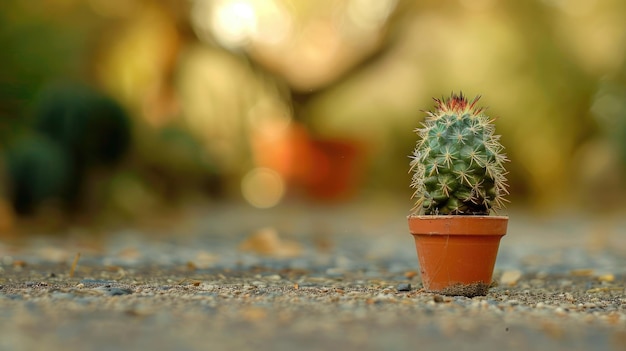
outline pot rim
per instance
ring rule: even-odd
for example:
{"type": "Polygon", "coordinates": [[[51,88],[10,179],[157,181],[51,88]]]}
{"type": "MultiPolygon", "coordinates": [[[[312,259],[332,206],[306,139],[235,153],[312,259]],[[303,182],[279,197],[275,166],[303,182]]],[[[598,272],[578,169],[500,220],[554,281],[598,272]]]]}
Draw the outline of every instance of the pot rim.
{"type": "Polygon", "coordinates": [[[408,219],[433,220],[437,220],[457,218],[478,218],[485,219],[483,218],[502,219],[508,219],[510,216],[502,215],[408,215],[407,217],[408,219]]]}
{"type": "Polygon", "coordinates": [[[492,216],[484,215],[480,216],[466,215],[409,215],[407,218],[409,223],[409,227],[411,235],[495,235],[502,236],[506,234],[509,216],[492,216]]]}

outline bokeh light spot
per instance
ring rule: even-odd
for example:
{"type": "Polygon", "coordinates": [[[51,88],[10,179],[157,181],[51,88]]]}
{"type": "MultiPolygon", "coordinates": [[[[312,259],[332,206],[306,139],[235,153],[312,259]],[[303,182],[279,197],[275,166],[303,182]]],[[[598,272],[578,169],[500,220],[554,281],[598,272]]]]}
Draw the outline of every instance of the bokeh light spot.
{"type": "Polygon", "coordinates": [[[242,194],[246,201],[256,208],[270,208],[276,206],[283,198],[285,191],[285,183],[282,177],[274,170],[267,168],[254,168],[244,176],[241,183],[242,194]]]}
{"type": "Polygon", "coordinates": [[[396,0],[352,0],[347,3],[346,13],[352,25],[365,32],[369,32],[377,30],[384,24],[388,17],[396,6],[396,0]]]}
{"type": "Polygon", "coordinates": [[[252,4],[246,1],[222,1],[214,9],[212,25],[213,31],[220,42],[226,46],[231,47],[236,47],[245,45],[249,40],[252,34],[256,32],[257,22],[256,12],[252,4]]]}

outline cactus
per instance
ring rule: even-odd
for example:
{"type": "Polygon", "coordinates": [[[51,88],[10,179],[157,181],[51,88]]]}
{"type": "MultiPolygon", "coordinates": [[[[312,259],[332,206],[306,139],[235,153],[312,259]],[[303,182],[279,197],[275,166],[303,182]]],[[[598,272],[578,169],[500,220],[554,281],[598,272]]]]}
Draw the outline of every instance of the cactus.
{"type": "Polygon", "coordinates": [[[499,142],[500,136],[494,134],[495,128],[492,120],[483,113],[483,107],[475,107],[480,95],[470,102],[461,93],[457,95],[452,93],[450,99],[435,99],[436,107],[433,112],[428,112],[422,127],[415,130],[419,138],[410,163],[413,174],[411,186],[415,190],[413,197],[417,199],[414,214],[422,213],[428,215],[488,215],[491,210],[495,211],[503,207],[506,200],[503,195],[508,194],[504,164],[508,159],[502,152],[504,148],[499,142]]]}

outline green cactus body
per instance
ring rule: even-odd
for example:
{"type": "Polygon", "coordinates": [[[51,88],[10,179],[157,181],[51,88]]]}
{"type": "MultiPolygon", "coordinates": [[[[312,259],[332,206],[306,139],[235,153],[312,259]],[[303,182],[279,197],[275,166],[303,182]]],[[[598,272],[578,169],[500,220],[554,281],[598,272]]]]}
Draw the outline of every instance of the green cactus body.
{"type": "Polygon", "coordinates": [[[504,164],[508,160],[502,152],[504,148],[499,142],[500,136],[494,134],[495,128],[490,118],[483,113],[483,108],[476,107],[479,96],[470,102],[461,94],[457,95],[453,93],[449,99],[434,99],[436,103],[436,111],[428,112],[422,127],[415,130],[419,138],[410,163],[413,174],[411,187],[415,189],[413,197],[417,199],[414,213],[422,212],[427,215],[488,215],[491,209],[496,210],[504,206],[504,195],[508,194],[504,164]]]}

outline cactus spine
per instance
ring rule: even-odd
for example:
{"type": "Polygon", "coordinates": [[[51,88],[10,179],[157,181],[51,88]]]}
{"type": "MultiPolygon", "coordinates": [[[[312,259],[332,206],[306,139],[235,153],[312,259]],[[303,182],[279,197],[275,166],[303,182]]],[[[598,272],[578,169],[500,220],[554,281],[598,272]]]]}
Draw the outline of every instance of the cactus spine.
{"type": "Polygon", "coordinates": [[[500,136],[494,134],[495,128],[492,120],[484,114],[482,107],[475,107],[480,95],[470,102],[461,93],[457,95],[453,93],[449,99],[433,99],[436,103],[435,110],[428,113],[422,127],[415,130],[419,138],[410,163],[413,174],[411,186],[415,191],[413,195],[417,202],[413,212],[429,215],[488,215],[490,211],[502,208],[505,202],[504,195],[508,193],[506,179],[506,171],[503,165],[508,160],[499,141],[500,136]]]}

